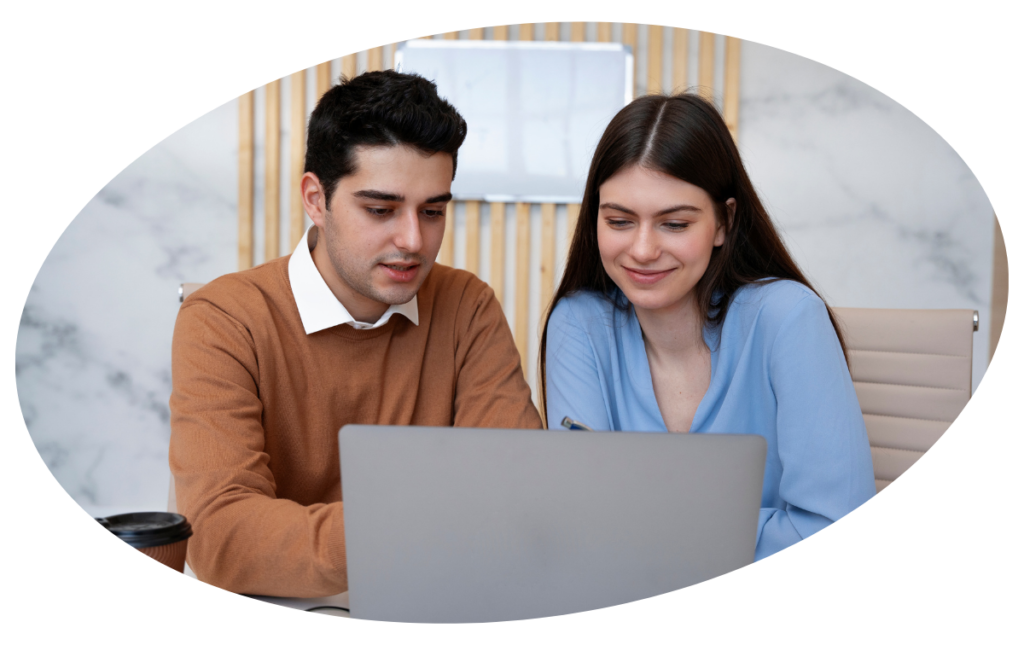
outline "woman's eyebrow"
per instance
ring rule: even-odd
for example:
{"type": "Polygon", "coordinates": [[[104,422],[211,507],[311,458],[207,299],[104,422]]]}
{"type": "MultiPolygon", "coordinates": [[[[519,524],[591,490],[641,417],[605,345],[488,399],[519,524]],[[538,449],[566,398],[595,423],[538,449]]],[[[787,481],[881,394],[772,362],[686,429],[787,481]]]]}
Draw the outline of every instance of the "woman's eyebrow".
{"type": "MultiPolygon", "coordinates": [[[[677,212],[682,211],[699,213],[702,209],[690,204],[680,204],[660,210],[653,215],[660,216],[677,212]]],[[[637,215],[634,211],[617,203],[609,202],[600,205],[598,209],[604,209],[606,208],[619,211],[631,215],[637,215]]]]}

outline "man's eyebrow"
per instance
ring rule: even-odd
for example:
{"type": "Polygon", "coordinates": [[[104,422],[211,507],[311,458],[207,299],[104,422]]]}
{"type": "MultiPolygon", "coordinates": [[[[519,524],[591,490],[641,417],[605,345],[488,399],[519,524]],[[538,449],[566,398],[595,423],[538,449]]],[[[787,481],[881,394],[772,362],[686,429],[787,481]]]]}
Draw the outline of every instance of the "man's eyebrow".
{"type": "MultiPolygon", "coordinates": [[[[655,217],[682,211],[701,213],[701,208],[688,204],[680,204],[663,209],[655,213],[655,217]]],[[[599,209],[611,209],[635,216],[637,214],[627,207],[611,202],[607,202],[600,205],[599,209]]]]}
{"type": "Polygon", "coordinates": [[[353,197],[392,202],[404,202],[405,198],[403,195],[375,190],[361,190],[353,193],[353,197]]]}
{"type": "MultiPolygon", "coordinates": [[[[361,190],[353,193],[353,197],[390,202],[404,202],[406,196],[382,191],[372,190],[361,190]]],[[[427,198],[424,203],[431,204],[449,202],[452,198],[450,191],[442,194],[427,198]]]]}
{"type": "Polygon", "coordinates": [[[430,204],[447,202],[452,199],[452,194],[449,192],[447,192],[442,194],[428,198],[423,202],[430,204]]]}

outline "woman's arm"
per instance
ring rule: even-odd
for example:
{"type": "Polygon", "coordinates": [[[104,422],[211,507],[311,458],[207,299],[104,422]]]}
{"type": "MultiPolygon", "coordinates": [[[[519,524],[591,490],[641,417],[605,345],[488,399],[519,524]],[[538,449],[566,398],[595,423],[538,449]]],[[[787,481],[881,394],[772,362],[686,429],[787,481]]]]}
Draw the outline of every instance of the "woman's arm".
{"type": "Polygon", "coordinates": [[[546,411],[548,427],[552,429],[562,429],[561,420],[567,416],[596,430],[608,430],[612,427],[603,385],[607,378],[598,367],[591,339],[576,317],[570,300],[562,299],[552,313],[548,322],[546,350],[546,411]]]}
{"type": "Polygon", "coordinates": [[[870,498],[875,492],[873,469],[866,429],[845,358],[823,301],[809,294],[794,306],[782,324],[769,355],[769,377],[777,402],[777,441],[782,470],[779,483],[779,496],[783,502],[776,508],[761,508],[756,555],[758,559],[774,553],[814,533],[842,517],[870,498]]]}

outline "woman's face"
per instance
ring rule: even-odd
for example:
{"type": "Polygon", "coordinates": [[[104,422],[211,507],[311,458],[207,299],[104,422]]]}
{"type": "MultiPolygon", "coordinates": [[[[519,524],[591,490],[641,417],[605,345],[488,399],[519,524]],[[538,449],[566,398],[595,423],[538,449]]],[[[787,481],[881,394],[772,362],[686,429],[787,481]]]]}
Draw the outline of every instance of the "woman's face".
{"type": "MultiPolygon", "coordinates": [[[[653,311],[665,311],[688,305],[694,287],[707,269],[713,248],[725,242],[725,228],[717,220],[712,199],[703,189],[661,172],[633,166],[618,172],[599,187],[599,206],[597,222],[598,245],[604,269],[636,308],[653,311]]],[[[735,200],[725,202],[731,214],[735,200]]]]}

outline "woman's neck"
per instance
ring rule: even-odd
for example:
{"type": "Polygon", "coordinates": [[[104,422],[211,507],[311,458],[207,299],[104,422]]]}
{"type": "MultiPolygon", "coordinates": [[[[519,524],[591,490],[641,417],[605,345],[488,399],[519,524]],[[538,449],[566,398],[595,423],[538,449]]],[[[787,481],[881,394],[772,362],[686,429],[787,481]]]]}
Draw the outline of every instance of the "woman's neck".
{"type": "Polygon", "coordinates": [[[693,294],[689,296],[671,308],[656,310],[636,309],[636,314],[643,333],[649,355],[661,360],[675,361],[708,351],[703,336],[704,321],[700,315],[693,294]]]}

